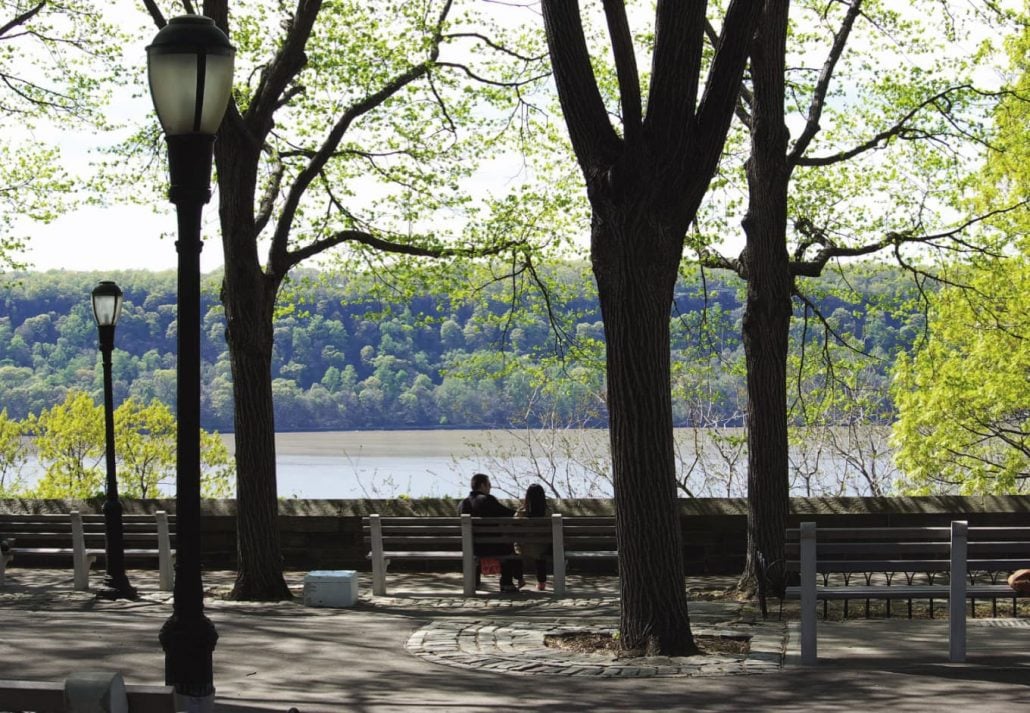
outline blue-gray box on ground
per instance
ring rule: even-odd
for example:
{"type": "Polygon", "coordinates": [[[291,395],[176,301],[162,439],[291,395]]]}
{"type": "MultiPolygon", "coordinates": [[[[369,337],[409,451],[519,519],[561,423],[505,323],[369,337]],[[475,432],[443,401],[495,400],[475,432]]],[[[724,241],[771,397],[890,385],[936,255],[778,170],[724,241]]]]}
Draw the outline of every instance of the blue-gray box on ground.
{"type": "Polygon", "coordinates": [[[355,570],[322,570],[309,572],[304,578],[304,605],[314,607],[349,607],[354,605],[358,598],[358,576],[355,570]]]}

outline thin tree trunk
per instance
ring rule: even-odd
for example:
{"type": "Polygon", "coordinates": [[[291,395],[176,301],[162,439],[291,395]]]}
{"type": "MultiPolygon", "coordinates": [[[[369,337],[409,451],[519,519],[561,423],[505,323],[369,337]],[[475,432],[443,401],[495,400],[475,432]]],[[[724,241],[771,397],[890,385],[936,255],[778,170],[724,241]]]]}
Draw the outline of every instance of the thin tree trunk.
{"type": "MultiPolygon", "coordinates": [[[[783,119],[783,71],[788,3],[784,0],[768,0],[752,46],[752,68],[754,91],[752,118],[752,151],[748,162],[749,204],[744,223],[747,244],[743,255],[744,269],[747,279],[747,297],[742,329],[747,371],[748,409],[748,535],[747,560],[739,588],[751,592],[757,585],[759,552],[768,565],[783,562],[786,518],[789,506],[788,447],[786,420],[786,368],[791,312],[792,278],[785,238],[789,170],[786,149],[789,134],[783,119]]],[[[771,582],[775,588],[783,582],[771,582]]]]}
{"type": "Polygon", "coordinates": [[[604,323],[607,348],[608,397],[618,545],[620,554],[621,644],[625,650],[640,650],[649,655],[686,655],[696,652],[689,623],[676,488],[670,389],[670,311],[679,260],[678,240],[647,233],[646,221],[632,221],[626,213],[613,212],[595,223],[592,254],[604,323]]]}
{"type": "Polygon", "coordinates": [[[275,297],[264,293],[244,310],[238,310],[232,298],[225,300],[229,326],[228,331],[234,387],[236,459],[237,469],[237,528],[238,556],[237,577],[230,597],[241,600],[278,600],[292,598],[283,576],[279,528],[274,436],[275,431],[270,369],[272,352],[272,323],[271,306],[275,297]]]}
{"type": "Polygon", "coordinates": [[[253,201],[258,149],[236,122],[225,121],[215,146],[220,191],[219,206],[225,267],[222,295],[227,325],[226,334],[234,386],[235,455],[237,474],[237,578],[231,595],[232,599],[273,601],[292,598],[282,574],[282,559],[279,529],[274,437],[275,433],[271,372],[273,337],[273,312],[279,280],[264,273],[258,259],[253,201]]]}

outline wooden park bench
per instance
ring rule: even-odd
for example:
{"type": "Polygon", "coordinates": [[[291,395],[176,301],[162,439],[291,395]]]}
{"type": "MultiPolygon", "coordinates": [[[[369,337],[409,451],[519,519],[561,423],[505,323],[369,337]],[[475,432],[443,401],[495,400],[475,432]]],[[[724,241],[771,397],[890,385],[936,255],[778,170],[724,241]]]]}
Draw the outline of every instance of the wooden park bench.
{"type": "MultiPolygon", "coordinates": [[[[13,560],[33,565],[66,566],[70,559],[73,567],[75,590],[89,590],[89,571],[96,561],[105,557],[105,522],[103,514],[84,514],[74,511],[69,513],[28,515],[20,514],[0,514],[0,538],[9,543],[9,551],[0,557],[0,586],[3,586],[6,567],[13,560]]],[[[174,553],[173,544],[175,518],[162,510],[152,514],[122,514],[126,561],[156,562],[159,570],[159,586],[162,591],[172,590],[174,553]]]]}
{"type": "Polygon", "coordinates": [[[784,598],[800,600],[802,663],[810,665],[817,662],[816,624],[818,601],[832,601],[867,600],[878,600],[888,601],[897,600],[908,600],[910,617],[912,600],[931,600],[940,599],[949,601],[949,661],[964,662],[966,653],[966,600],[972,601],[971,615],[975,615],[975,600],[991,599],[995,607],[997,600],[1022,597],[1004,582],[1009,573],[1030,563],[1030,527],[969,527],[965,521],[955,521],[948,527],[817,528],[814,522],[803,522],[800,528],[787,530],[786,572],[799,574],[800,586],[785,587],[784,598]],[[946,574],[947,584],[939,583],[946,574]]]}
{"type": "MultiPolygon", "coordinates": [[[[474,595],[479,558],[475,554],[475,544],[545,544],[551,547],[549,558],[553,564],[553,592],[556,597],[564,596],[566,589],[566,565],[569,560],[611,559],[616,557],[614,517],[569,517],[555,514],[548,518],[474,518],[469,515],[446,517],[388,517],[373,515],[363,519],[373,573],[373,593],[378,596],[386,595],[386,570],[392,560],[449,561],[462,563],[463,591],[466,596],[474,595]]],[[[520,556],[513,554],[508,556],[488,555],[500,559],[514,559],[520,556]]]]}
{"type": "MultiPolygon", "coordinates": [[[[68,710],[65,698],[65,682],[0,680],[0,711],[32,711],[36,713],[62,713],[68,710]]],[[[170,686],[138,685],[126,685],[125,689],[129,713],[174,713],[177,709],[175,699],[174,688],[170,686]]]]}

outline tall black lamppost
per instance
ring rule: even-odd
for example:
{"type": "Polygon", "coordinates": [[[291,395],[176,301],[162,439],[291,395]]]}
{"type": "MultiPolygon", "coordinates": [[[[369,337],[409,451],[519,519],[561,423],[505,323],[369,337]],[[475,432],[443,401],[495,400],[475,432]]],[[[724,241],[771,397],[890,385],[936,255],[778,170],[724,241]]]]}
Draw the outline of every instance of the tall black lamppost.
{"type": "Polygon", "coordinates": [[[113,281],[101,281],[92,292],[92,305],[99,336],[99,348],[102,354],[104,393],[106,459],[106,495],[103,511],[105,518],[106,552],[106,575],[103,588],[97,593],[100,597],[111,599],[136,599],[138,595],[127,579],[124,563],[124,529],[116,475],[111,354],[114,346],[114,334],[122,303],[123,293],[113,281]]]}
{"type": "Polygon", "coordinates": [[[211,711],[214,699],[212,655],[218,635],[204,612],[200,560],[200,291],[201,213],[209,198],[214,136],[221,122],[231,92],[234,50],[225,34],[208,17],[189,15],[170,19],[147,48],[149,82],[154,105],[167,140],[170,182],[169,199],[176,205],[178,218],[178,263],[177,464],[176,488],[177,542],[174,611],[161,630],[160,639],[165,652],[165,679],[184,700],[189,711],[211,711]]]}

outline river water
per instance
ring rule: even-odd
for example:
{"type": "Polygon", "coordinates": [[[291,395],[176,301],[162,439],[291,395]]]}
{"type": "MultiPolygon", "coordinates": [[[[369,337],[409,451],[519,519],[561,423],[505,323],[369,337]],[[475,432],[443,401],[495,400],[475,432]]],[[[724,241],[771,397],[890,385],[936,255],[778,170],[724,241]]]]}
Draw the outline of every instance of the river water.
{"type": "MultiPolygon", "coordinates": [[[[279,497],[325,499],[416,497],[464,497],[471,475],[479,471],[490,474],[496,496],[520,497],[530,482],[544,482],[549,493],[572,497],[610,497],[612,492],[606,430],[571,429],[550,431],[462,430],[421,430],[282,433],[276,435],[277,482],[279,497]]],[[[690,429],[675,429],[676,454],[680,494],[701,497],[739,497],[746,494],[747,457],[741,429],[705,431],[690,429]]],[[[792,476],[792,495],[868,495],[858,477],[848,477],[847,464],[838,456],[829,455],[816,460],[821,485],[814,491],[797,475],[792,476]]],[[[39,463],[31,462],[21,473],[30,484],[40,476],[39,463]]],[[[791,458],[800,473],[805,459],[794,449],[791,458]]],[[[222,434],[231,453],[235,449],[233,434],[222,434]]],[[[889,453],[877,467],[888,469],[889,453]]]]}

